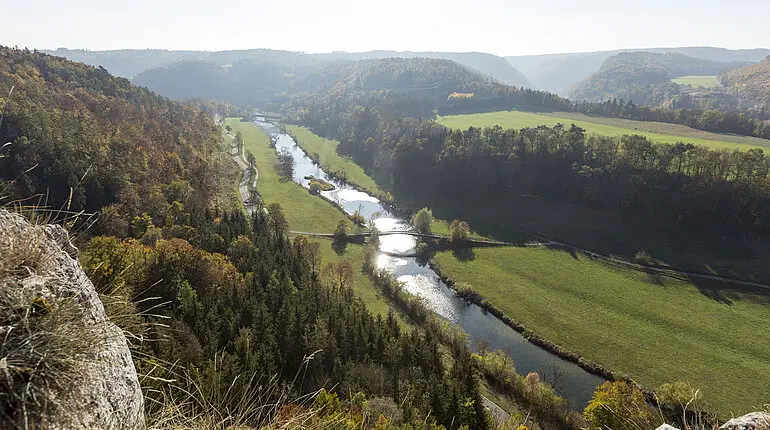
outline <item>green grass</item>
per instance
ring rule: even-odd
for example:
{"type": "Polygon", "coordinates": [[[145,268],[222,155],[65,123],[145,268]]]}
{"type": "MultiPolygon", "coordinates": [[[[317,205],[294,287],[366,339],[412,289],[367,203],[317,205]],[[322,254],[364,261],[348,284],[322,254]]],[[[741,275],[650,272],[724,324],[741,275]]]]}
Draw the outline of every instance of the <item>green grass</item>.
{"type": "Polygon", "coordinates": [[[666,278],[653,281],[648,275],[636,271],[613,268],[580,255],[541,248],[484,248],[475,250],[475,260],[461,263],[449,252],[439,253],[435,258],[444,273],[459,282],[467,283],[507,315],[549,340],[613,370],[625,373],[646,387],[654,388],[666,382],[685,380],[700,388],[711,408],[724,416],[758,410],[767,399],[767,385],[770,380],[770,338],[761,327],[770,327],[770,294],[713,290],[708,293],[720,300],[707,297],[706,286],[666,278]],[[740,387],[740,396],[725,387],[740,387]]]}
{"type": "Polygon", "coordinates": [[[745,150],[755,148],[770,149],[770,140],[751,137],[707,132],[676,124],[627,120],[623,119],[587,116],[583,114],[563,112],[551,113],[536,113],[517,111],[501,111],[497,112],[439,117],[438,122],[450,128],[457,129],[466,128],[470,126],[483,127],[499,125],[505,128],[513,128],[517,129],[542,125],[552,126],[558,123],[568,126],[573,123],[583,128],[590,134],[610,136],[620,136],[628,134],[634,134],[643,135],[658,143],[676,143],[682,141],[717,149],[721,148],[745,150]]]}
{"type": "Polygon", "coordinates": [[[691,86],[695,88],[701,87],[708,88],[713,88],[720,87],[721,85],[718,80],[718,76],[702,76],[692,75],[690,76],[685,76],[674,78],[671,81],[677,84],[683,85],[687,85],[691,86]]]}
{"type": "Polygon", "coordinates": [[[339,143],[338,141],[322,138],[306,128],[287,124],[286,128],[291,135],[295,137],[298,144],[307,154],[317,154],[321,167],[328,172],[343,172],[347,181],[365,190],[374,195],[382,195],[383,191],[379,188],[374,180],[366,174],[362,168],[347,157],[343,157],[336,153],[336,149],[339,143]]]}
{"type": "Polygon", "coordinates": [[[277,202],[282,206],[292,231],[333,232],[339,220],[344,220],[349,223],[349,227],[353,229],[353,224],[342,212],[320,197],[311,195],[306,189],[292,181],[284,181],[276,171],[277,155],[275,149],[270,146],[269,136],[254,123],[242,122],[237,118],[229,118],[225,121],[234,129],[233,133],[239,130],[243,134],[245,149],[253,153],[255,157],[259,176],[257,186],[260,195],[266,204],[277,202]]]}

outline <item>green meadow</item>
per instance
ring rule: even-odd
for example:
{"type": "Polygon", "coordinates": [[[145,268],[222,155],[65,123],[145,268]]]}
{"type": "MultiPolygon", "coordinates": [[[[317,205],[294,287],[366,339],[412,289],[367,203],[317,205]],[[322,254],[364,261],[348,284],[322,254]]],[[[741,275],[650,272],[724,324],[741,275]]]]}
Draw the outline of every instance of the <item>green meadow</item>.
{"type": "Polygon", "coordinates": [[[237,130],[243,134],[245,150],[254,154],[259,175],[257,186],[260,195],[267,205],[276,202],[281,205],[288,220],[290,229],[296,231],[323,232],[333,232],[340,220],[345,220],[351,229],[353,225],[343,213],[320,197],[311,195],[306,189],[290,180],[284,180],[275,169],[278,160],[275,149],[270,146],[270,137],[255,124],[250,122],[242,122],[237,118],[229,118],[225,122],[233,128],[233,135],[237,130]]]}
{"type": "Polygon", "coordinates": [[[670,81],[682,85],[688,85],[694,88],[704,87],[705,88],[713,88],[720,87],[721,85],[718,80],[718,76],[702,76],[693,75],[689,76],[685,76],[674,78],[670,81]]]}
{"type": "Polygon", "coordinates": [[[760,327],[770,327],[770,292],[731,290],[727,286],[705,285],[650,275],[632,270],[612,267],[579,254],[541,248],[482,248],[474,250],[475,258],[465,262],[457,260],[451,252],[438,253],[435,258],[443,273],[458,282],[465,283],[510,317],[552,342],[633,379],[650,389],[667,382],[686,381],[700,389],[706,402],[723,417],[758,410],[767,400],[767,385],[770,380],[770,339],[760,327]],[[741,387],[739,396],[727,387],[741,387]]]}
{"type": "Polygon", "coordinates": [[[537,113],[518,111],[500,111],[487,113],[445,116],[438,117],[437,121],[444,126],[454,129],[463,129],[470,126],[481,127],[490,127],[498,124],[504,128],[513,128],[518,129],[542,125],[553,126],[559,123],[566,125],[574,124],[584,129],[590,134],[610,136],[620,136],[630,134],[643,135],[656,142],[663,143],[687,142],[717,149],[738,149],[743,150],[755,148],[770,149],[770,141],[763,139],[745,136],[712,133],[694,129],[683,125],[654,122],[637,121],[624,119],[588,116],[583,114],[563,112],[551,113],[537,113]]]}

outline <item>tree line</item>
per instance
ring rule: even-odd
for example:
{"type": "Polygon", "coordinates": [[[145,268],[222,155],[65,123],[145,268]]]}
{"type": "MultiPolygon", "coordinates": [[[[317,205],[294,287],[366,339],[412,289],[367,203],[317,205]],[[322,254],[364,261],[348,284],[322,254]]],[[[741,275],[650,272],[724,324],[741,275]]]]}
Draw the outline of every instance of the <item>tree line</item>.
{"type": "Polygon", "coordinates": [[[742,236],[769,233],[768,225],[764,222],[770,214],[769,160],[760,148],[744,151],[714,150],[690,144],[658,144],[636,134],[619,137],[587,136],[584,130],[574,125],[506,130],[498,126],[484,129],[471,127],[465,130],[451,130],[431,121],[406,118],[386,119],[376,109],[355,107],[342,123],[339,149],[365,168],[390,178],[395,189],[408,190],[412,195],[421,193],[456,199],[466,196],[486,196],[496,200],[523,194],[536,195],[619,212],[632,219],[642,219],[663,227],[742,236]]]}

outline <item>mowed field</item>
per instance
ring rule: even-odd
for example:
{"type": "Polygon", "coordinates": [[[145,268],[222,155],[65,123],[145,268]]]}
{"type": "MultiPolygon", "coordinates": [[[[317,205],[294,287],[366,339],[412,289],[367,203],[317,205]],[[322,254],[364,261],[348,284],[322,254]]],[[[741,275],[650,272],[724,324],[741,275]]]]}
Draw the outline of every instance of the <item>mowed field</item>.
{"type": "Polygon", "coordinates": [[[705,295],[693,283],[667,278],[653,279],[641,272],[611,267],[576,254],[542,248],[483,248],[474,250],[475,260],[460,262],[449,252],[439,253],[435,258],[444,274],[459,282],[466,283],[509,316],[550,341],[622,374],[626,374],[647,388],[654,388],[666,382],[685,381],[700,389],[709,407],[723,417],[758,410],[770,399],[770,337],[766,334],[770,325],[770,292],[735,294],[724,300],[716,300],[705,295]],[[740,387],[740,394],[729,387],[740,387]]]}
{"type": "Polygon", "coordinates": [[[712,133],[694,129],[683,125],[654,122],[637,121],[613,118],[595,117],[577,113],[560,112],[552,113],[537,113],[518,111],[499,111],[479,114],[457,115],[438,117],[437,121],[447,127],[454,129],[463,129],[470,126],[481,127],[487,127],[499,125],[505,128],[513,128],[518,129],[543,125],[552,126],[558,123],[568,126],[573,123],[584,129],[590,134],[610,136],[620,136],[630,134],[643,135],[658,143],[668,143],[687,142],[714,148],[738,149],[743,150],[754,148],[761,148],[765,150],[770,150],[770,140],[744,136],[712,133]]]}
{"type": "Polygon", "coordinates": [[[677,84],[683,85],[687,85],[691,86],[695,88],[701,87],[708,88],[713,88],[720,87],[721,85],[718,80],[718,76],[705,76],[691,75],[689,76],[684,76],[671,79],[671,81],[677,84]]]}
{"type": "MultiPolygon", "coordinates": [[[[245,149],[255,155],[257,167],[259,171],[258,190],[266,204],[277,202],[281,205],[288,220],[290,229],[297,231],[309,231],[330,232],[334,230],[338,222],[343,220],[353,225],[343,213],[321,198],[310,194],[307,190],[292,181],[282,181],[275,169],[277,158],[275,150],[270,147],[270,137],[252,122],[241,122],[239,118],[229,118],[225,122],[233,128],[233,134],[238,130],[243,134],[245,149]]],[[[369,279],[361,270],[363,262],[364,248],[359,245],[348,245],[340,256],[331,247],[331,241],[320,239],[310,239],[320,243],[324,265],[344,259],[349,261],[355,270],[354,289],[356,295],[362,299],[372,313],[387,316],[389,305],[369,279]]],[[[403,319],[397,314],[399,321],[404,324],[403,319]]]]}

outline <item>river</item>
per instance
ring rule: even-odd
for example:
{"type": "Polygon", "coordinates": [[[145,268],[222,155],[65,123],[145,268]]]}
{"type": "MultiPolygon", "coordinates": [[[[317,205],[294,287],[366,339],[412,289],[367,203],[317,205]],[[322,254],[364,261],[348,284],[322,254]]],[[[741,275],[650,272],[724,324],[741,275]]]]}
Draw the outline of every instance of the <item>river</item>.
{"type": "MultiPolygon", "coordinates": [[[[416,246],[416,237],[397,234],[380,236],[380,252],[377,263],[378,267],[394,274],[398,280],[404,283],[408,291],[422,298],[427,307],[441,317],[459,326],[469,335],[471,347],[475,348],[478,340],[485,340],[490,350],[501,350],[507,353],[514,361],[517,372],[524,375],[530,372],[536,372],[552,378],[556,375],[556,388],[560,395],[567,399],[573,408],[581,410],[586,406],[597,386],[604,382],[603,378],[589,373],[577,365],[561,358],[527,341],[524,337],[501,321],[478,306],[469,303],[455,294],[430,267],[418,263],[416,258],[392,256],[388,254],[410,254],[416,246]]],[[[288,134],[283,133],[273,124],[259,120],[255,122],[275,140],[277,151],[291,154],[294,161],[293,180],[308,188],[310,181],[304,178],[311,175],[327,181],[336,186],[335,190],[321,192],[322,196],[340,205],[347,213],[352,214],[357,211],[368,220],[372,220],[380,231],[398,231],[411,229],[408,222],[393,215],[374,197],[330,177],[314,162],[305,153],[288,134]]],[[[516,315],[509,315],[514,321],[516,315]]]]}

